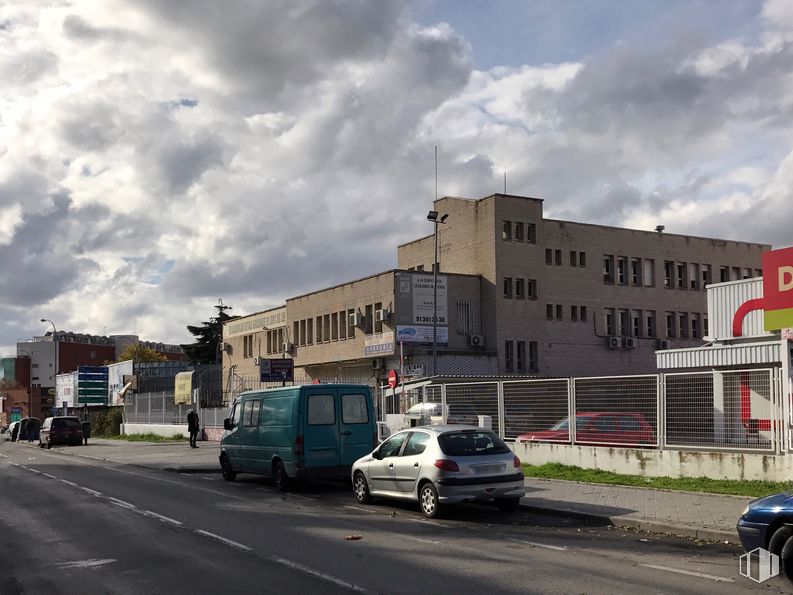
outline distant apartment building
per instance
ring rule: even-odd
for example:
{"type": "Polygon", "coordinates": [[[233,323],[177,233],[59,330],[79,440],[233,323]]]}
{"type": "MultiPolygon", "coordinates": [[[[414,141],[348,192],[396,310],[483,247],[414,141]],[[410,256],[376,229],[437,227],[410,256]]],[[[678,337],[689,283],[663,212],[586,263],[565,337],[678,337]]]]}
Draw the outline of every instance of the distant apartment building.
{"type": "Polygon", "coordinates": [[[288,299],[284,306],[228,321],[224,326],[223,366],[226,397],[244,388],[258,387],[260,360],[292,358],[297,381],[347,380],[381,386],[389,369],[402,370],[411,375],[430,375],[434,364],[438,375],[515,375],[576,376],[656,372],[655,350],[699,345],[709,332],[705,286],[712,283],[758,276],[767,245],[545,219],[542,199],[497,194],[476,200],[448,197],[437,200],[433,208],[445,221],[438,224],[437,304],[433,295],[434,233],[398,247],[397,269],[288,299]],[[436,356],[432,358],[432,319],[437,312],[436,356]]]}

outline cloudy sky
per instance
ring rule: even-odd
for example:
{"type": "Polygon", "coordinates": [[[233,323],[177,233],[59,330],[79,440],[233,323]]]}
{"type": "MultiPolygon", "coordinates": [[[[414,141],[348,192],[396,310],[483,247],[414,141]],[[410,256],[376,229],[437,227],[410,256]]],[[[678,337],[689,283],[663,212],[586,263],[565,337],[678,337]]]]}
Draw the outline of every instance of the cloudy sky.
{"type": "Polygon", "coordinates": [[[39,318],[51,318],[60,330],[105,334],[138,333],[143,340],[190,342],[185,326],[211,317],[220,297],[240,315],[279,304],[288,297],[394,267],[397,244],[432,232],[424,218],[434,196],[434,145],[439,149],[439,193],[477,198],[502,190],[506,170],[509,192],[543,198],[547,217],[650,229],[662,222],[669,232],[721,237],[790,246],[793,242],[793,1],[647,0],[439,0],[395,1],[197,0],[3,0],[0,13],[0,355],[14,354],[14,343],[48,331],[39,318]]]}

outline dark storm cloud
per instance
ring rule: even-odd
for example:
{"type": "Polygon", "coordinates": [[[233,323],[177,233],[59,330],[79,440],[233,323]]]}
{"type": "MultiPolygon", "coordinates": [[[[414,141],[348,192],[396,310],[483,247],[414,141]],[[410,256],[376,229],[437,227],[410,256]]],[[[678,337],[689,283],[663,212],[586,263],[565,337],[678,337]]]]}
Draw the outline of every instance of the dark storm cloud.
{"type": "Polygon", "coordinates": [[[60,133],[63,138],[74,147],[86,151],[103,151],[112,146],[124,132],[119,122],[118,108],[100,100],[84,100],[80,98],[75,98],[65,104],[60,125],[60,133]]]}
{"type": "Polygon", "coordinates": [[[146,143],[139,146],[137,150],[157,177],[165,183],[171,193],[182,193],[195,183],[206,170],[224,164],[226,144],[221,138],[213,134],[197,138],[190,138],[179,136],[175,132],[152,143],[146,143]]]}

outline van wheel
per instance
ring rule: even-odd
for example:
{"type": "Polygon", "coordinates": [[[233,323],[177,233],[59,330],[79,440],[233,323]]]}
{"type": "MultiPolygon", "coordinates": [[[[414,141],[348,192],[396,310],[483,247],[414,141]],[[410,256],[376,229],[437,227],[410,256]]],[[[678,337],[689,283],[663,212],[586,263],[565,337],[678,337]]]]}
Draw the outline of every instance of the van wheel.
{"type": "Polygon", "coordinates": [[[371,502],[371,496],[366,479],[363,473],[359,472],[355,475],[353,482],[353,489],[356,500],[361,504],[367,504],[371,502]]]}
{"type": "Polygon", "coordinates": [[[440,506],[437,492],[434,486],[431,482],[427,482],[419,489],[419,500],[422,512],[427,518],[437,518],[440,513],[440,506]]]}
{"type": "Polygon", "coordinates": [[[223,478],[227,481],[231,482],[235,481],[236,477],[236,472],[232,468],[226,456],[221,459],[221,469],[223,478]]]}
{"type": "Polygon", "coordinates": [[[281,492],[286,491],[288,482],[288,477],[284,466],[282,461],[279,460],[275,462],[273,473],[273,480],[274,486],[276,490],[281,492]]]}

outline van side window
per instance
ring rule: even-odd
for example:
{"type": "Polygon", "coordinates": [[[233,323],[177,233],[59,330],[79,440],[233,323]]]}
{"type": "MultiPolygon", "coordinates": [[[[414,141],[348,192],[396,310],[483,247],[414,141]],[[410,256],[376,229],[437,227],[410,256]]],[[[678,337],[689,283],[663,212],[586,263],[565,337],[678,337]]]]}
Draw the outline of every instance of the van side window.
{"type": "Polygon", "coordinates": [[[292,424],[292,410],[293,399],[286,397],[278,397],[274,398],[267,398],[261,403],[260,425],[267,426],[283,426],[292,424]]]}
{"type": "Polygon", "coordinates": [[[257,426],[259,422],[259,418],[260,400],[250,400],[245,402],[243,414],[243,426],[257,426]]]}
{"type": "Polygon", "coordinates": [[[311,394],[308,398],[307,423],[310,425],[332,425],[336,423],[335,412],[335,400],[333,395],[311,394]]]}
{"type": "Polygon", "coordinates": [[[342,404],[342,422],[345,424],[363,424],[368,423],[368,410],[365,396],[362,394],[347,394],[341,396],[342,404]]]}
{"type": "Polygon", "coordinates": [[[242,403],[236,403],[232,411],[231,417],[232,425],[235,427],[239,425],[241,420],[242,414],[242,403]]]}

